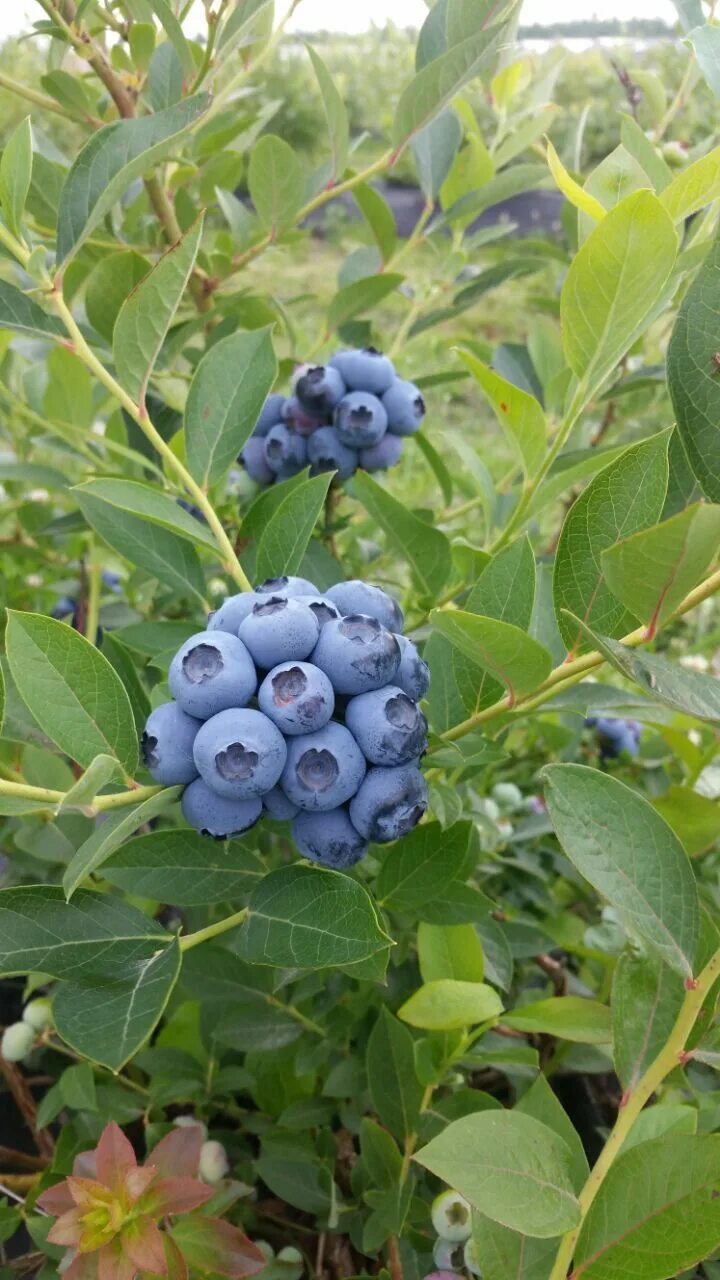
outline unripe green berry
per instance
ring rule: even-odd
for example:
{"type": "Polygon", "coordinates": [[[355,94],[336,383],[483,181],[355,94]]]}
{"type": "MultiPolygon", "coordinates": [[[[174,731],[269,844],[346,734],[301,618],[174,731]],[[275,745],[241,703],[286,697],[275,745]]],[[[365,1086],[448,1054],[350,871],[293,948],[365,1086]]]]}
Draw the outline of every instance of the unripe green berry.
{"type": "Polygon", "coordinates": [[[523,799],[522,793],[518,787],[513,783],[509,782],[501,782],[494,785],[492,789],[492,796],[500,807],[508,811],[514,811],[522,805],[523,799]]]}
{"type": "Polygon", "coordinates": [[[3,1033],[0,1045],[0,1054],[7,1062],[20,1062],[28,1056],[32,1049],[36,1036],[35,1030],[25,1022],[20,1021],[8,1026],[3,1033]]]}
{"type": "Polygon", "coordinates": [[[436,1266],[442,1271],[454,1271],[458,1269],[461,1259],[460,1255],[461,1247],[457,1244],[440,1237],[438,1237],[433,1246],[433,1259],[436,1266]]]}
{"type": "Polygon", "coordinates": [[[199,1127],[202,1131],[204,1141],[207,1136],[207,1126],[200,1120],[190,1114],[183,1114],[174,1119],[173,1124],[177,1127],[185,1128],[194,1127],[199,1127]]]}
{"type": "Polygon", "coordinates": [[[500,810],[498,805],[495,800],[490,797],[486,797],[479,800],[479,808],[482,813],[493,822],[497,822],[500,816],[500,810]]]}
{"type": "Polygon", "coordinates": [[[469,1238],[471,1231],[471,1208],[469,1204],[460,1194],[453,1190],[448,1190],[437,1196],[433,1203],[431,1211],[433,1226],[438,1235],[445,1240],[455,1243],[463,1242],[469,1238]]]}
{"type": "Polygon", "coordinates": [[[285,1246],[277,1253],[277,1260],[297,1264],[303,1264],[304,1260],[301,1252],[293,1246],[285,1246]]]}
{"type": "Polygon", "coordinates": [[[22,1020],[37,1032],[41,1032],[52,1026],[53,1022],[51,1003],[47,997],[41,997],[28,1002],[23,1011],[22,1020]]]}
{"type": "Polygon", "coordinates": [[[199,1164],[199,1177],[208,1184],[212,1185],[221,1181],[229,1171],[229,1163],[226,1151],[222,1144],[215,1140],[209,1140],[204,1142],[201,1150],[199,1164]]]}
{"type": "Polygon", "coordinates": [[[474,1276],[482,1280],[482,1272],[477,1255],[477,1252],[474,1240],[471,1238],[467,1240],[464,1249],[464,1267],[474,1276]]]}

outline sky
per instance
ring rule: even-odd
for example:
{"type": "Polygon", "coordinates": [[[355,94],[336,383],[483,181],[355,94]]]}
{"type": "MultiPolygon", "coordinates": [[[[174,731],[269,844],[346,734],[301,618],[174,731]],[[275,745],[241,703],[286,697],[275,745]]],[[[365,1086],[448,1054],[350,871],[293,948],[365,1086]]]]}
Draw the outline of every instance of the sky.
{"type": "MultiPolygon", "coordinates": [[[[290,28],[307,31],[318,29],[354,32],[366,29],[373,23],[383,24],[390,17],[399,25],[419,26],[427,12],[424,0],[351,0],[338,4],[336,0],[302,0],[290,28]]],[[[548,22],[600,15],[604,18],[660,17],[672,22],[676,19],[676,12],[670,0],[525,0],[521,18],[526,22],[548,22]]],[[[34,0],[0,0],[0,39],[26,31],[31,23],[44,15],[34,0]]]]}

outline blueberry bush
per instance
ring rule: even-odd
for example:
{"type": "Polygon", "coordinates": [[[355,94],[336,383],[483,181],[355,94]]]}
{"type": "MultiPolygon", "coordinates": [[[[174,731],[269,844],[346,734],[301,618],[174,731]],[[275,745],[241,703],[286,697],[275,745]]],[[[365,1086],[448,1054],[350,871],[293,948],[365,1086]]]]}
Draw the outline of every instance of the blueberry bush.
{"type": "Polygon", "coordinates": [[[716,1280],[720,1277],[719,799],[720,377],[720,150],[706,103],[720,97],[720,31],[699,0],[678,0],[680,75],[671,95],[645,61],[618,77],[625,98],[605,126],[616,140],[600,160],[582,138],[589,111],[564,115],[553,97],[562,57],[533,58],[516,40],[519,0],[436,0],[416,38],[397,33],[370,79],[373,129],[359,133],[317,41],[292,49],[322,128],[302,150],[277,95],[287,16],[267,0],[37,0],[32,77],[0,73],[14,111],[0,159],[0,557],[4,613],[0,693],[0,1279],[157,1280],[267,1279],[716,1280]],[[556,202],[552,228],[523,236],[498,206],[535,192],[556,202]],[[404,239],[386,197],[397,174],[417,185],[419,216],[404,239]],[[688,118],[693,146],[675,145],[688,118]]]}

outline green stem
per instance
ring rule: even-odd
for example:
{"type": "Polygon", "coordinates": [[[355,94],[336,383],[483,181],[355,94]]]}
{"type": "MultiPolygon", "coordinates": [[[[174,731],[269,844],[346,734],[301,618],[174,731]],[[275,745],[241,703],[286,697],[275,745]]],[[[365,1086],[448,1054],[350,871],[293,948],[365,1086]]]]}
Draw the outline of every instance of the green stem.
{"type": "Polygon", "coordinates": [[[92,807],[97,812],[105,812],[132,805],[139,804],[155,795],[160,793],[164,788],[159,785],[147,785],[116,793],[96,796],[92,807]]]}
{"type": "Polygon", "coordinates": [[[183,464],[157,430],[144,407],[138,406],[96,356],[87,343],[57,285],[52,295],[57,310],[73,342],[73,350],[101,383],[127,411],[193,499],[202,512],[215,538],[226,571],[243,591],[251,591],[252,587],[238,559],[234,549],[206,493],[196,482],[183,464]]]}
{"type": "Polygon", "coordinates": [[[205,927],[205,928],[180,938],[180,948],[183,952],[239,926],[246,918],[248,914],[248,909],[244,908],[229,917],[205,927]]]}
{"type": "Polygon", "coordinates": [[[0,795],[47,803],[48,807],[54,807],[62,802],[65,796],[64,792],[6,780],[0,778],[0,795]]]}
{"type": "MultiPolygon", "coordinates": [[[[720,950],[718,950],[691,986],[686,981],[686,995],[672,1030],[663,1048],[632,1091],[624,1097],[616,1123],[579,1196],[581,1219],[579,1225],[564,1236],[561,1242],[549,1280],[566,1280],[583,1223],[610,1169],[644,1106],[669,1074],[685,1061],[685,1046],[710,990],[720,975],[720,950]]],[[[580,1267],[573,1274],[579,1278],[584,1268],[580,1267]]]]}
{"type": "Polygon", "coordinates": [[[90,552],[87,578],[88,582],[88,593],[84,633],[89,642],[95,646],[98,628],[101,587],[101,564],[94,538],[90,539],[90,552]]]}
{"type": "Polygon", "coordinates": [[[266,998],[268,1004],[279,1009],[300,1023],[306,1029],[325,1039],[326,1033],[322,1027],[312,1019],[303,1014],[294,1004],[286,1004],[275,996],[269,995],[266,998]]]}
{"type": "MultiPolygon", "coordinates": [[[[65,792],[31,785],[0,778],[0,794],[43,803],[53,809],[64,802],[67,792],[65,792]]],[[[151,785],[138,787],[121,792],[96,797],[91,808],[95,812],[104,812],[140,803],[163,790],[163,786],[151,785]]]]}

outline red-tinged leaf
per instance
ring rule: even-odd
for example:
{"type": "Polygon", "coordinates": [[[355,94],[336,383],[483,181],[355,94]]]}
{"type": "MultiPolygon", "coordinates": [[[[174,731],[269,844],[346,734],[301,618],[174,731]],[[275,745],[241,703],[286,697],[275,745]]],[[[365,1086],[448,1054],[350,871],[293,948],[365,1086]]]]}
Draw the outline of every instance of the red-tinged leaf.
{"type": "Polygon", "coordinates": [[[75,1204],[66,1180],[44,1190],[36,1201],[37,1206],[47,1213],[56,1217],[72,1209],[75,1204]]]}
{"type": "Polygon", "coordinates": [[[189,1212],[207,1202],[214,1193],[212,1188],[196,1179],[183,1177],[162,1179],[155,1182],[143,1199],[142,1208],[143,1212],[157,1218],[170,1214],[180,1214],[189,1212]]]}
{"type": "Polygon", "coordinates": [[[67,1186],[75,1204],[84,1209],[96,1207],[100,1204],[109,1205],[115,1200],[114,1192],[107,1186],[93,1179],[80,1178],[73,1176],[68,1177],[67,1186]]]}
{"type": "Polygon", "coordinates": [[[77,1246],[82,1230],[80,1218],[80,1210],[76,1206],[61,1215],[53,1225],[50,1230],[47,1238],[50,1243],[65,1246],[77,1246]]]}
{"type": "Polygon", "coordinates": [[[188,1280],[189,1272],[188,1264],[174,1241],[167,1234],[163,1234],[163,1241],[166,1253],[167,1271],[167,1280],[188,1280]]]}
{"type": "Polygon", "coordinates": [[[75,1158],[73,1165],[73,1176],[89,1178],[97,1180],[98,1175],[97,1170],[97,1151],[95,1149],[79,1153],[75,1158]]]}
{"type": "Polygon", "coordinates": [[[147,1158],[146,1165],[154,1167],[162,1177],[186,1177],[193,1178],[197,1176],[201,1150],[204,1139],[204,1130],[199,1124],[174,1129],[159,1141],[147,1158]]]}
{"type": "Polygon", "coordinates": [[[128,1171],[137,1165],[134,1149],[129,1141],[115,1122],[110,1122],[103,1131],[96,1150],[98,1180],[109,1187],[121,1187],[128,1171]]]}
{"type": "Polygon", "coordinates": [[[124,1253],[119,1239],[115,1239],[97,1253],[98,1262],[97,1280],[134,1280],[137,1272],[136,1264],[124,1253]]]}
{"type": "Polygon", "coordinates": [[[123,1253],[133,1261],[138,1270],[166,1275],[167,1266],[162,1234],[156,1224],[151,1218],[144,1216],[131,1221],[123,1229],[120,1237],[123,1253]]]}
{"type": "Polygon", "coordinates": [[[105,1273],[101,1278],[99,1271],[99,1253],[77,1254],[67,1269],[63,1271],[63,1280],[118,1280],[118,1275],[105,1273]]]}
{"type": "Polygon", "coordinates": [[[144,1195],[157,1176],[157,1171],[153,1166],[132,1168],[126,1176],[124,1188],[127,1199],[134,1205],[144,1195]]]}
{"type": "Polygon", "coordinates": [[[173,1226],[172,1235],[191,1267],[196,1267],[236,1280],[256,1274],[266,1265],[265,1257],[253,1242],[239,1229],[220,1219],[209,1217],[192,1216],[182,1219],[173,1226]]]}

